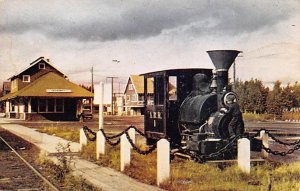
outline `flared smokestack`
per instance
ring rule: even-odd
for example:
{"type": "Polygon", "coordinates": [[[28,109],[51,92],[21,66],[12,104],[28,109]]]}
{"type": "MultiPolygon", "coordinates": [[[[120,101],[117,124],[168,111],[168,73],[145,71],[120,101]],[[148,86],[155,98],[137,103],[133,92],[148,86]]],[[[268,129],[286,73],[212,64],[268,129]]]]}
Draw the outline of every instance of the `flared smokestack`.
{"type": "Polygon", "coordinates": [[[217,84],[217,93],[220,93],[227,84],[228,86],[228,71],[235,59],[241,51],[233,50],[210,50],[212,51],[207,51],[216,69],[217,75],[217,80],[216,78],[217,84]]]}

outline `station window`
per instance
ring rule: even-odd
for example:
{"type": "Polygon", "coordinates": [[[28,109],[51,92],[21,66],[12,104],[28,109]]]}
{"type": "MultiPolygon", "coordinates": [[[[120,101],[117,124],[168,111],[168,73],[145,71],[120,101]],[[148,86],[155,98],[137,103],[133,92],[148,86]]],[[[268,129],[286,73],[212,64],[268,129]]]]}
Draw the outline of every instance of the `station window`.
{"type": "Polygon", "coordinates": [[[56,112],[63,112],[64,110],[64,104],[63,99],[56,99],[56,112]]]}
{"type": "Polygon", "coordinates": [[[45,63],[39,63],[39,69],[45,69],[45,63]]]}
{"type": "Polygon", "coordinates": [[[38,103],[37,99],[31,99],[31,104],[30,102],[31,106],[31,112],[38,112],[38,103]]]}
{"type": "Polygon", "coordinates": [[[48,99],[47,102],[47,112],[54,112],[55,104],[55,99],[48,99]]]}
{"type": "Polygon", "coordinates": [[[23,82],[30,82],[30,75],[23,75],[23,82]]]}
{"type": "Polygon", "coordinates": [[[169,100],[177,100],[177,76],[169,76],[169,87],[168,92],[169,96],[169,100]]]}
{"type": "Polygon", "coordinates": [[[38,106],[39,104],[38,108],[39,106],[39,112],[46,112],[47,103],[46,99],[39,99],[38,106]]]}

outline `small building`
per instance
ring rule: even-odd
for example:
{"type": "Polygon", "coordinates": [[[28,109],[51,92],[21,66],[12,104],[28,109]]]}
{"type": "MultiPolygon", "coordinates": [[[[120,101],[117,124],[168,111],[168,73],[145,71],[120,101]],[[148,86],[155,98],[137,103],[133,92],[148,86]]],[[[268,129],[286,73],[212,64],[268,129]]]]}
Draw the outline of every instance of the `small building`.
{"type": "Polygon", "coordinates": [[[28,67],[17,74],[9,78],[11,85],[11,92],[0,98],[0,102],[4,103],[6,116],[12,118],[29,119],[38,119],[61,120],[76,120],[78,116],[82,111],[83,99],[88,99],[93,97],[93,93],[92,93],[76,84],[70,82],[64,74],[51,65],[48,59],[44,59],[44,57],[40,57],[31,63],[28,67]]]}
{"type": "MultiPolygon", "coordinates": [[[[144,105],[144,77],[142,76],[134,75],[130,75],[124,92],[124,99],[125,101],[124,106],[126,115],[143,115],[145,110],[144,105]]],[[[151,93],[150,94],[150,99],[148,100],[153,100],[153,88],[147,92],[151,93]]],[[[153,84],[153,81],[150,80],[146,83],[150,83],[153,84]]],[[[149,85],[148,87],[153,87],[153,85],[149,85]]]]}

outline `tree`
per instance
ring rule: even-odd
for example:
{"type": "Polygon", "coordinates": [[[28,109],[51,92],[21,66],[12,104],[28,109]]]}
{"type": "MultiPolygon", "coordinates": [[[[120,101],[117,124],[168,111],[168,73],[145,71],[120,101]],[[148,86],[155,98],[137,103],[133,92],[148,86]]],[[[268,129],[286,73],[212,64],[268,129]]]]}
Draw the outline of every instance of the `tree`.
{"type": "Polygon", "coordinates": [[[269,114],[273,114],[277,116],[281,116],[284,109],[284,101],[282,91],[283,93],[283,89],[281,86],[281,82],[277,80],[274,84],[273,89],[274,90],[270,91],[267,99],[267,111],[269,114]]]}
{"type": "Polygon", "coordinates": [[[239,96],[239,102],[241,106],[241,108],[245,113],[245,111],[257,113],[262,113],[266,111],[266,106],[267,98],[269,90],[268,88],[265,88],[261,80],[256,79],[252,79],[249,81],[244,81],[246,82],[239,81],[237,82],[236,91],[236,92],[239,96]]]}

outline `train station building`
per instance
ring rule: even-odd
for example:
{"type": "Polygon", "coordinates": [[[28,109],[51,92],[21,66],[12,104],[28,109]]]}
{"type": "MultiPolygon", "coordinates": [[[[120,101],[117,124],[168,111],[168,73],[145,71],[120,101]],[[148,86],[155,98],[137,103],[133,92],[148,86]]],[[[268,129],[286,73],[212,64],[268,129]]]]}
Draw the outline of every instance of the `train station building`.
{"type": "Polygon", "coordinates": [[[59,120],[67,121],[70,120],[75,120],[81,112],[83,107],[83,102],[85,99],[89,99],[93,97],[93,93],[76,84],[73,83],[68,80],[65,74],[60,71],[50,64],[49,60],[41,57],[34,61],[25,69],[19,73],[9,78],[11,86],[11,92],[0,98],[0,103],[4,106],[6,117],[30,120],[40,119],[59,120]]]}

